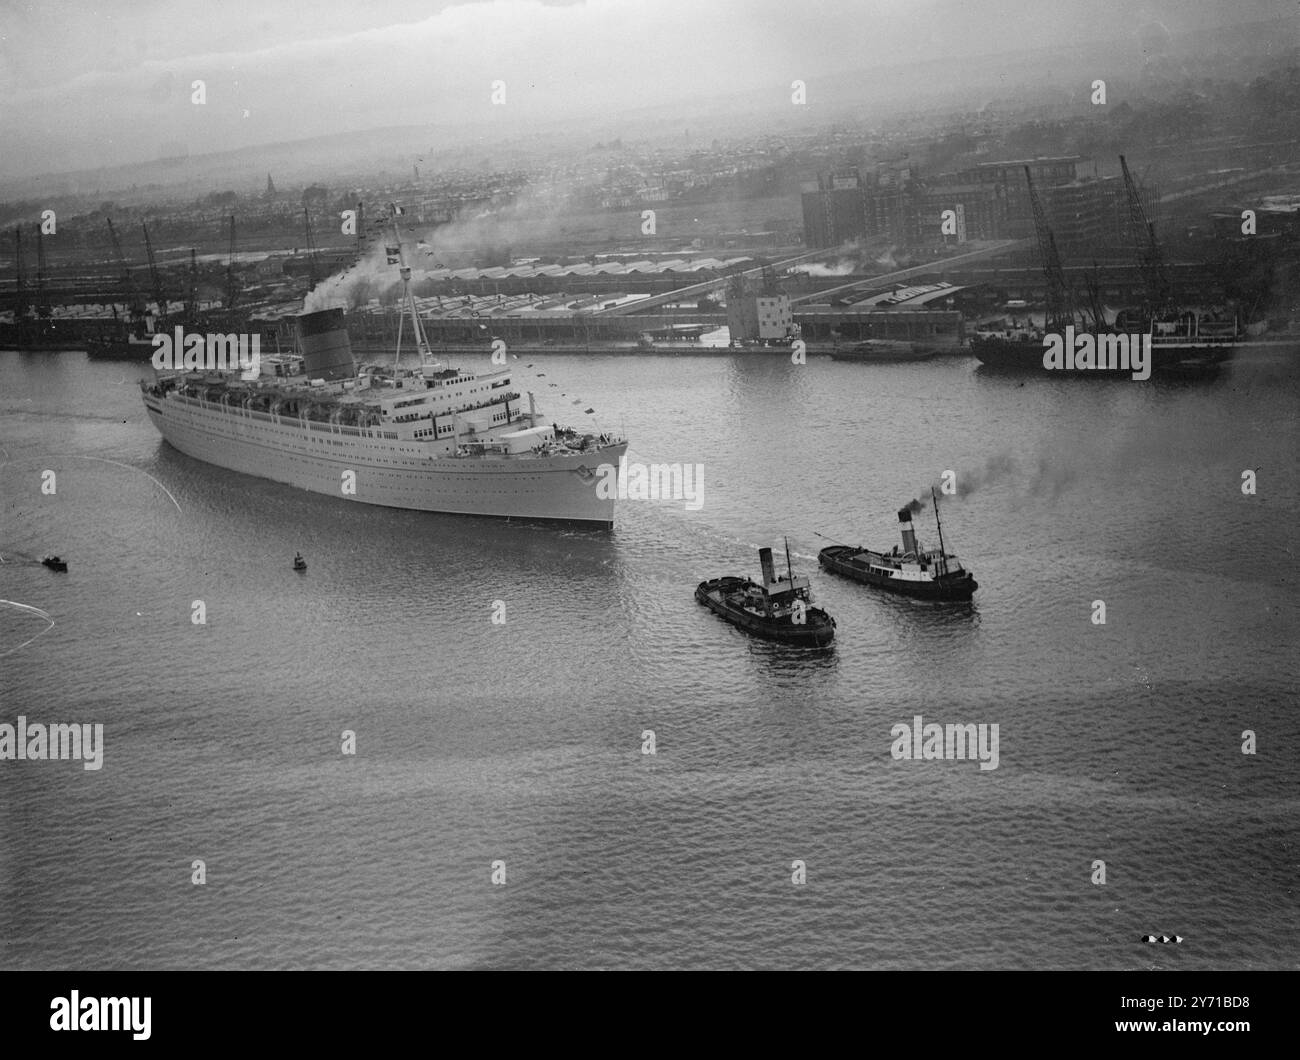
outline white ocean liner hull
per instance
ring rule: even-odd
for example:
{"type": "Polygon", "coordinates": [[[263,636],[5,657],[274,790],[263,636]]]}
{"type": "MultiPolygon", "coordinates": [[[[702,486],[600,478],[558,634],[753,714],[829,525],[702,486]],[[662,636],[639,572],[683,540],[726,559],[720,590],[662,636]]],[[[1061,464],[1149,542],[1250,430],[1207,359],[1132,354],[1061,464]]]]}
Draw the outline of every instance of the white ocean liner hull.
{"type": "Polygon", "coordinates": [[[628,446],[624,441],[584,452],[456,457],[434,455],[431,444],[393,438],[392,432],[312,422],[222,406],[171,392],[163,396],[144,395],[150,418],[168,443],[188,456],[232,470],[351,501],[398,508],[473,515],[580,522],[613,528],[614,497],[602,498],[595,487],[605,477],[596,473],[602,463],[617,467],[628,446]],[[345,471],[355,471],[355,494],[344,493],[345,471]]]}

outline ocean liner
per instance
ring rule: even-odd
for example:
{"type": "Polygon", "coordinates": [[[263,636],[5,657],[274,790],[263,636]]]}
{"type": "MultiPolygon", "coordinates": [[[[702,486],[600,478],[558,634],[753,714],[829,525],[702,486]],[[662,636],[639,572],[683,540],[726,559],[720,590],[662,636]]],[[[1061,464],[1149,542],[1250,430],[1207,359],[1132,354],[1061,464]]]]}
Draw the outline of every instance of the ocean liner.
{"type": "Polygon", "coordinates": [[[410,273],[393,216],[393,233],[403,286],[403,330],[408,320],[421,361],[418,368],[400,367],[401,330],[393,365],[355,364],[341,308],[326,308],[298,317],[301,352],[261,358],[259,377],[244,380],[238,372],[160,372],[154,384],[141,383],[147,413],[168,443],[189,456],[233,470],[352,501],[406,509],[576,523],[611,529],[617,490],[608,488],[609,473],[598,473],[603,464],[617,470],[628,445],[623,438],[565,428],[538,413],[531,392],[524,398],[513,386],[509,368],[479,374],[435,361],[424,335],[410,287],[410,273]]]}

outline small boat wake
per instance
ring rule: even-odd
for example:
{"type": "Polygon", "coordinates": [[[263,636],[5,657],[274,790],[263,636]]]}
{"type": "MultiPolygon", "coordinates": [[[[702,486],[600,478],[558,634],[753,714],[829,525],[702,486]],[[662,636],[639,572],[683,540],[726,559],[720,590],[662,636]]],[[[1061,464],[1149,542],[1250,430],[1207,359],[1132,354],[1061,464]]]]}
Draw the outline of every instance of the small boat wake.
{"type": "Polygon", "coordinates": [[[27,640],[7,651],[0,652],[0,657],[4,657],[17,651],[31,643],[36,639],[54,627],[55,623],[49,613],[38,607],[4,599],[0,599],[0,605],[7,605],[25,614],[29,614],[46,621],[48,625],[43,629],[27,640]]]}

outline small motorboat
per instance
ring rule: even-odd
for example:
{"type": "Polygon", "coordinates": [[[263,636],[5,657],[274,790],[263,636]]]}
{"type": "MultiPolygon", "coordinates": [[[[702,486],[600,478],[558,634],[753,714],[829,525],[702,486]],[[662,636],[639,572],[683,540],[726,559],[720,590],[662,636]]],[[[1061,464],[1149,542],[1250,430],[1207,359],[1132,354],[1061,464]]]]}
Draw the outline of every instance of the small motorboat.
{"type": "Polygon", "coordinates": [[[307,563],[301,555],[301,553],[296,553],[293,563],[293,570],[300,572],[305,572],[307,569],[307,563]]]}
{"type": "Polygon", "coordinates": [[[68,568],[67,562],[62,560],[59,556],[48,555],[41,560],[42,564],[51,570],[61,572],[67,572],[68,568]]]}

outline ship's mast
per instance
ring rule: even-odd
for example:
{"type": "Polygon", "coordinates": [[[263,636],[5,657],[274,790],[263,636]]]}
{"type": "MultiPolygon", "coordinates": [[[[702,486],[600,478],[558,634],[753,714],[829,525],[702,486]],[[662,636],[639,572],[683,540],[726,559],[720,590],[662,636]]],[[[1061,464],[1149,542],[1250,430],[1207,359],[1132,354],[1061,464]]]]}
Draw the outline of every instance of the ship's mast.
{"type": "Polygon", "coordinates": [[[932,500],[936,518],[936,522],[940,544],[940,561],[939,566],[941,574],[947,574],[946,555],[946,551],[942,536],[942,532],[937,495],[932,487],[932,500]]]}
{"type": "MultiPolygon", "coordinates": [[[[420,321],[410,284],[411,268],[406,261],[404,247],[400,236],[397,219],[399,212],[396,206],[390,204],[390,219],[394,242],[398,252],[399,273],[403,284],[403,302],[405,310],[410,319],[413,333],[422,364],[430,364],[435,363],[420,321]]],[[[400,329],[399,338],[398,356],[400,356],[400,329]]]]}
{"type": "Polygon", "coordinates": [[[785,549],[787,560],[787,566],[788,576],[792,586],[794,581],[793,576],[791,559],[788,541],[788,536],[784,538],[785,549]]]}

